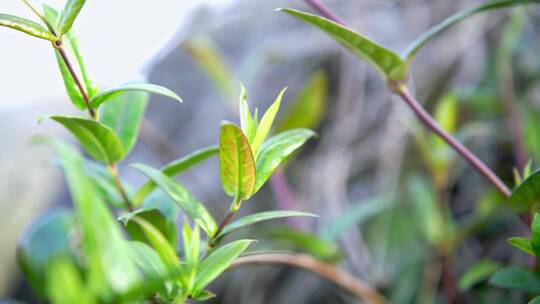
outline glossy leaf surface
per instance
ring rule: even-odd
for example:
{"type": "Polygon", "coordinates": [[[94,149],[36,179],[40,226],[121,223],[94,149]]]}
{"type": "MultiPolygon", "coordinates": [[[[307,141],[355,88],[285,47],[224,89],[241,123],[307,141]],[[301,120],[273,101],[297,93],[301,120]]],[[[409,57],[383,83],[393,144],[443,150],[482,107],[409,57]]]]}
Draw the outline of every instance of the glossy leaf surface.
{"type": "Polygon", "coordinates": [[[513,190],[511,195],[508,201],[510,206],[515,208],[519,210],[526,210],[534,206],[540,202],[540,171],[537,171],[524,180],[517,188],[513,190]]]}
{"type": "Polygon", "coordinates": [[[62,11],[58,21],[58,28],[60,31],[60,35],[67,33],[72,27],[75,20],[80,12],[86,1],[87,0],[67,0],[67,1],[62,11]]]}
{"type": "Polygon", "coordinates": [[[108,102],[115,99],[118,96],[130,92],[134,91],[139,92],[145,92],[165,96],[176,100],[182,103],[182,100],[177,94],[170,90],[164,87],[152,84],[146,83],[129,83],[123,85],[106,90],[101,92],[94,96],[90,102],[90,104],[93,108],[97,108],[105,102],[108,102]]]}
{"type": "Polygon", "coordinates": [[[0,26],[5,26],[25,33],[32,36],[43,39],[48,40],[53,42],[58,39],[52,34],[43,26],[30,20],[15,16],[7,14],[0,14],[0,26]]]}

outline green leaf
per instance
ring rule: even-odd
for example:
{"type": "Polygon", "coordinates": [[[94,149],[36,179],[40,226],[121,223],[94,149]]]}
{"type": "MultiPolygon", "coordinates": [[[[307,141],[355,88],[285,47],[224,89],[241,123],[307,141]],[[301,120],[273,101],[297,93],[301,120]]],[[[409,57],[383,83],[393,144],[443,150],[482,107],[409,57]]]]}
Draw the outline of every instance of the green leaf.
{"type": "Polygon", "coordinates": [[[185,222],[183,227],[183,247],[185,259],[185,271],[187,279],[187,289],[190,290],[193,286],[195,279],[200,252],[200,231],[197,223],[192,230],[187,222],[185,222]]]}
{"type": "Polygon", "coordinates": [[[262,117],[260,122],[258,125],[254,139],[251,143],[251,147],[253,155],[257,155],[259,149],[265,140],[269,133],[280,106],[283,96],[287,88],[284,88],[279,94],[274,102],[267,110],[262,117]]]}
{"type": "Polygon", "coordinates": [[[103,91],[94,96],[90,102],[91,107],[97,109],[102,103],[107,102],[113,100],[120,95],[124,94],[131,91],[151,93],[164,96],[169,97],[178,101],[182,103],[182,100],[177,94],[170,90],[164,87],[152,84],[142,82],[140,83],[129,83],[113,88],[103,91]]]}
{"type": "Polygon", "coordinates": [[[253,194],[259,191],[264,184],[270,177],[277,168],[280,165],[284,162],[310,138],[316,135],[314,132],[308,129],[294,129],[279,134],[272,137],[264,143],[257,156],[256,165],[256,180],[255,187],[253,194]]]}
{"type": "Polygon", "coordinates": [[[540,304],[540,296],[537,296],[527,303],[528,304],[540,304]]]}
{"type": "Polygon", "coordinates": [[[303,89],[291,105],[283,119],[278,119],[278,125],[276,129],[280,132],[297,128],[303,128],[314,129],[318,127],[323,117],[327,99],[328,89],[328,78],[325,72],[322,70],[311,75],[303,89]]]}
{"type": "Polygon", "coordinates": [[[462,292],[468,291],[472,287],[480,282],[485,280],[489,278],[500,266],[499,264],[491,260],[482,260],[469,268],[460,278],[459,283],[459,290],[462,292]]]}
{"type": "MultiPolygon", "coordinates": [[[[167,164],[160,169],[166,176],[172,177],[177,175],[186,171],[192,167],[215,155],[220,151],[218,145],[209,147],[197,150],[188,155],[181,158],[173,161],[167,164]]],[[[140,205],[146,196],[155,188],[156,184],[152,181],[148,181],[139,189],[134,198],[133,201],[135,205],[140,205]]]]}
{"type": "Polygon", "coordinates": [[[66,33],[71,29],[74,22],[86,1],[84,0],[67,0],[63,10],[58,21],[59,35],[62,35],[66,33]]]}
{"type": "Polygon", "coordinates": [[[0,26],[5,26],[25,33],[32,36],[43,39],[48,40],[53,42],[58,39],[44,27],[41,25],[30,20],[15,16],[7,14],[0,14],[0,26]]]}
{"type": "Polygon", "coordinates": [[[136,267],[132,261],[125,258],[126,244],[118,224],[108,208],[98,195],[84,168],[84,161],[80,154],[71,147],[56,141],[49,141],[56,149],[62,164],[75,208],[75,212],[82,236],[81,245],[83,258],[87,267],[86,283],[88,289],[98,293],[103,293],[110,289],[117,292],[123,292],[132,286],[140,283],[141,279],[136,267]]]}
{"type": "Polygon", "coordinates": [[[241,91],[239,103],[239,114],[240,118],[241,128],[247,138],[249,143],[252,143],[256,134],[257,130],[257,123],[251,114],[248,103],[246,98],[247,94],[245,87],[242,84],[241,91]]]}
{"type": "Polygon", "coordinates": [[[193,294],[196,298],[200,294],[203,289],[229,267],[232,263],[254,240],[238,240],[227,244],[215,250],[206,258],[199,265],[194,287],[193,290],[193,294]]]}
{"type": "Polygon", "coordinates": [[[159,170],[140,164],[132,165],[145,174],[171,198],[180,206],[185,213],[201,226],[202,229],[210,236],[214,234],[217,229],[217,225],[214,219],[204,206],[204,205],[197,200],[192,194],[181,185],[177,183],[171,178],[167,176],[159,170]]]}
{"type": "Polygon", "coordinates": [[[141,270],[147,279],[155,279],[163,277],[167,275],[166,267],[157,252],[148,245],[144,243],[136,241],[129,241],[127,254],[141,270]]]}
{"type": "Polygon", "coordinates": [[[534,273],[530,271],[520,267],[516,266],[508,266],[497,271],[491,278],[489,283],[494,286],[509,289],[518,290],[529,293],[534,294],[540,293],[540,278],[534,273]]]}
{"type": "Polygon", "coordinates": [[[121,141],[125,151],[126,155],[130,153],[136,143],[140,128],[141,122],[144,117],[144,113],[149,99],[149,94],[145,92],[128,92],[128,93],[118,96],[115,101],[104,104],[100,109],[100,122],[115,131],[121,141]]]}
{"type": "Polygon", "coordinates": [[[239,127],[229,122],[225,122],[221,124],[220,133],[220,145],[219,149],[220,165],[220,175],[223,188],[228,195],[236,197],[234,199],[243,200],[249,198],[253,192],[255,184],[255,165],[252,151],[249,143],[239,127]]]}
{"type": "Polygon", "coordinates": [[[380,195],[353,204],[346,210],[345,210],[341,216],[329,224],[324,230],[323,235],[325,239],[331,242],[337,241],[341,235],[351,227],[355,225],[358,227],[367,220],[379,214],[392,206],[389,196],[385,195],[380,195]]]}
{"type": "Polygon", "coordinates": [[[135,222],[141,229],[146,236],[150,245],[154,248],[168,269],[176,269],[180,267],[180,261],[173,246],[172,247],[169,241],[161,232],[161,231],[149,222],[141,217],[135,215],[131,219],[131,221],[135,222]]]}
{"type": "Polygon", "coordinates": [[[41,296],[45,296],[45,278],[47,267],[54,259],[59,257],[74,256],[70,243],[70,236],[75,233],[75,224],[74,217],[72,212],[64,209],[60,209],[46,213],[33,222],[24,233],[18,247],[17,254],[18,262],[28,281],[34,290],[41,296]]]}
{"type": "Polygon", "coordinates": [[[531,234],[532,234],[530,243],[534,253],[536,257],[540,256],[540,215],[539,213],[535,213],[533,219],[531,227],[531,234]]]}
{"type": "Polygon", "coordinates": [[[531,245],[531,241],[529,239],[522,237],[512,237],[508,239],[508,243],[513,246],[528,254],[532,256],[536,256],[531,245]]]}
{"type": "Polygon", "coordinates": [[[321,260],[329,262],[334,262],[339,260],[344,256],[339,247],[333,243],[328,241],[313,233],[305,232],[282,226],[283,227],[267,230],[262,233],[271,240],[273,249],[278,249],[293,250],[307,253],[321,260]]]}
{"type": "Polygon", "coordinates": [[[194,300],[201,301],[205,301],[215,297],[216,295],[213,293],[206,290],[204,290],[197,295],[198,296],[193,297],[194,300]]]}
{"type": "Polygon", "coordinates": [[[227,225],[217,237],[217,238],[222,237],[234,231],[247,226],[255,224],[260,222],[279,218],[299,216],[308,217],[318,217],[317,215],[310,213],[298,211],[281,210],[277,211],[270,211],[257,213],[246,216],[239,219],[227,225]]]}
{"type": "Polygon", "coordinates": [[[410,200],[413,205],[415,214],[418,222],[423,229],[422,229],[425,239],[432,245],[438,245],[444,241],[448,232],[447,227],[447,223],[443,211],[439,206],[440,206],[437,196],[431,182],[420,177],[416,177],[411,182],[409,188],[411,189],[410,194],[411,195],[410,200]]]}
{"type": "Polygon", "coordinates": [[[536,171],[523,181],[517,188],[513,190],[509,199],[508,200],[509,205],[514,208],[520,211],[528,210],[538,204],[540,200],[540,171],[536,171]]]}
{"type": "MultiPolygon", "coordinates": [[[[124,209],[127,208],[126,203],[123,198],[117,186],[114,178],[111,173],[105,165],[88,159],[85,163],[85,169],[87,173],[95,187],[96,190],[99,194],[102,200],[115,207],[124,209]]],[[[126,191],[129,195],[131,189],[126,181],[123,181],[123,185],[126,191]]]]}
{"type": "Polygon", "coordinates": [[[73,135],[77,137],[90,156],[99,161],[108,164],[112,164],[122,159],[125,155],[124,149],[120,140],[114,132],[108,127],[93,120],[75,117],[59,116],[51,116],[51,118],[66,127],[73,135]]]}
{"type": "Polygon", "coordinates": [[[406,63],[401,59],[399,55],[368,38],[346,27],[325,18],[315,15],[292,9],[281,9],[281,10],[322,30],[325,32],[356,55],[367,61],[372,67],[380,72],[392,81],[404,81],[407,77],[408,69],[406,63]]]}
{"type": "Polygon", "coordinates": [[[500,0],[486,3],[460,12],[449,17],[425,32],[408,46],[402,55],[406,60],[408,62],[412,61],[418,52],[431,40],[438,35],[454,25],[467,18],[481,12],[509,7],[517,5],[521,5],[529,3],[539,3],[539,0],[500,0]]]}
{"type": "Polygon", "coordinates": [[[87,108],[86,104],[82,95],[67,66],[63,60],[58,50],[55,50],[55,55],[59,69],[63,79],[64,85],[66,89],[68,95],[74,106],[80,110],[83,110],[87,108]]]}
{"type": "MultiPolygon", "coordinates": [[[[442,97],[436,107],[434,116],[436,120],[444,130],[451,134],[455,133],[458,114],[458,102],[457,97],[454,93],[449,93],[442,97]]],[[[435,147],[433,148],[439,151],[444,148],[448,147],[448,144],[438,136],[432,136],[435,147]]]]}
{"type": "Polygon", "coordinates": [[[139,225],[132,221],[133,217],[137,216],[145,220],[155,227],[169,242],[174,249],[176,246],[176,232],[174,224],[170,221],[157,209],[146,208],[142,208],[132,212],[124,214],[118,218],[125,226],[128,233],[133,240],[142,242],[150,245],[149,240],[139,225]]]}
{"type": "Polygon", "coordinates": [[[60,304],[69,304],[73,303],[90,304],[97,302],[90,290],[87,289],[77,265],[71,259],[59,258],[52,261],[48,267],[46,278],[47,286],[47,298],[51,303],[60,304]]]}

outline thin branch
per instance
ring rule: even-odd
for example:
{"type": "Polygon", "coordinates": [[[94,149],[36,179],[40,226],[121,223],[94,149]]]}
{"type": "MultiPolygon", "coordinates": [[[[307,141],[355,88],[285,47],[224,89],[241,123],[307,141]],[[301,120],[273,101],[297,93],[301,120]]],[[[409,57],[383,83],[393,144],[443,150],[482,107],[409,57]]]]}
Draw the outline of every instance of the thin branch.
{"type": "Polygon", "coordinates": [[[479,158],[439,125],[412,95],[407,87],[403,85],[401,85],[396,88],[396,92],[414,112],[419,119],[430,129],[440,137],[469,162],[472,166],[498,189],[505,197],[509,197],[511,193],[510,189],[499,178],[493,171],[482,162],[479,158]]]}
{"type": "Polygon", "coordinates": [[[232,270],[241,267],[253,265],[287,265],[303,269],[319,275],[335,284],[354,295],[359,299],[368,303],[378,304],[387,303],[386,298],[366,283],[358,279],[334,265],[317,260],[309,255],[305,254],[298,254],[281,253],[277,254],[261,254],[239,257],[228,270],[232,270]]]}
{"type": "Polygon", "coordinates": [[[126,207],[129,211],[133,211],[134,209],[133,205],[126,192],[118,172],[118,169],[117,164],[113,164],[108,166],[110,172],[113,177],[114,180],[120,194],[126,206],[126,207]]]}
{"type": "Polygon", "coordinates": [[[319,0],[306,0],[304,1],[326,18],[340,24],[344,25],[348,24],[344,20],[331,10],[319,0]]]}
{"type": "Polygon", "coordinates": [[[58,51],[67,67],[77,86],[80,92],[87,107],[89,113],[92,118],[96,120],[96,113],[94,109],[90,106],[90,100],[86,91],[82,83],[76,73],[66,53],[60,40],[57,40],[53,45],[58,51]]]}

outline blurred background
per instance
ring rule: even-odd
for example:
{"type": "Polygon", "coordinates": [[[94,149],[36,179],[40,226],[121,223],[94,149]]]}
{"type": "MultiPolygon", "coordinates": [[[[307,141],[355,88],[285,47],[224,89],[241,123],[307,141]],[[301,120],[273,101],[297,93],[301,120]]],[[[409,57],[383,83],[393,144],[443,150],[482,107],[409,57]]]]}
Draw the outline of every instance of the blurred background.
{"type": "MultiPolygon", "coordinates": [[[[138,144],[121,169],[125,179],[136,187],[146,180],[127,164],[139,162],[156,166],[218,142],[219,124],[224,119],[235,121],[240,82],[247,87],[249,104],[265,110],[283,87],[288,87],[277,130],[303,125],[315,129],[319,135],[281,170],[259,194],[245,204],[242,213],[289,208],[317,213],[321,218],[277,222],[257,226],[246,234],[259,240],[255,250],[292,248],[336,264],[386,294],[392,303],[445,303],[445,280],[455,280],[466,303],[522,303],[521,295],[487,286],[486,276],[466,275],[471,268],[479,267],[488,275],[507,262],[526,263],[526,257],[508,246],[505,239],[526,232],[517,216],[504,210],[500,196],[474,170],[422,127],[407,107],[390,93],[379,75],[319,31],[275,10],[279,7],[291,7],[314,12],[301,0],[202,1],[88,1],[75,26],[89,70],[102,89],[146,75],[150,82],[166,86],[184,98],[182,105],[152,96],[138,144]],[[459,236],[450,258],[442,260],[450,234],[459,236]]],[[[512,186],[514,167],[521,171],[530,159],[535,168],[540,157],[539,84],[540,10],[532,7],[484,13],[457,25],[428,46],[413,63],[410,80],[417,96],[432,114],[512,186]]],[[[75,113],[67,97],[49,44],[1,27],[0,86],[0,223],[0,298],[8,297],[40,304],[26,285],[15,263],[16,244],[26,225],[48,209],[71,204],[61,173],[52,163],[49,149],[30,145],[29,138],[36,134],[56,135],[72,141],[68,133],[47,120],[38,125],[38,118],[45,113],[75,113]]],[[[483,1],[405,0],[326,1],[352,28],[399,52],[426,29],[456,12],[478,4],[483,1]]],[[[317,276],[291,268],[261,267],[230,271],[209,288],[220,296],[208,303],[355,303],[355,298],[317,276]]],[[[179,178],[219,219],[229,206],[220,186],[217,159],[213,160],[179,178]]],[[[0,11],[33,18],[21,1],[1,1],[0,11]]],[[[47,0],[48,4],[62,8],[64,0],[47,0]]]]}

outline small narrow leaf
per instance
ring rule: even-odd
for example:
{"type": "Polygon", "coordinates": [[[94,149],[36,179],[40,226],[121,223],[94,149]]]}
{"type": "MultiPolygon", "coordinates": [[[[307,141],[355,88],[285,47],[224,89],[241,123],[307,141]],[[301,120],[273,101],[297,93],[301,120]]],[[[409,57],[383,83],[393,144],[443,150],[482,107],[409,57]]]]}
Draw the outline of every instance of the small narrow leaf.
{"type": "Polygon", "coordinates": [[[160,278],[166,276],[167,272],[166,267],[157,252],[148,245],[144,243],[136,241],[128,241],[128,250],[127,254],[142,271],[147,279],[155,279],[160,278]]]}
{"type": "Polygon", "coordinates": [[[254,138],[257,131],[257,125],[256,121],[253,117],[249,108],[246,97],[247,93],[245,88],[242,84],[241,91],[239,103],[239,114],[240,118],[241,128],[250,143],[252,142],[254,138]]]}
{"type": "Polygon", "coordinates": [[[298,216],[307,217],[318,217],[317,215],[310,213],[298,211],[281,210],[277,211],[270,211],[252,214],[241,218],[227,225],[220,234],[215,237],[219,238],[224,236],[232,232],[247,226],[252,225],[264,221],[281,218],[288,217],[294,217],[298,216]]]}
{"type": "MultiPolygon", "coordinates": [[[[220,151],[218,145],[209,147],[197,150],[188,155],[181,158],[173,161],[167,164],[160,169],[165,175],[171,177],[176,176],[184,172],[194,166],[215,155],[220,151]]],[[[147,181],[138,191],[135,195],[133,200],[135,205],[140,205],[146,196],[155,188],[156,184],[152,181],[147,181]]]]}
{"type": "Polygon", "coordinates": [[[328,78],[325,72],[321,70],[311,75],[307,83],[292,104],[286,113],[283,119],[278,119],[278,124],[276,129],[280,132],[297,128],[303,128],[314,129],[318,127],[323,117],[327,99],[328,87],[328,78]]]}
{"type": "Polygon", "coordinates": [[[75,135],[86,150],[94,159],[107,164],[112,164],[122,159],[125,155],[123,146],[121,142],[114,132],[109,128],[93,120],[85,119],[76,117],[58,116],[51,116],[51,118],[64,126],[75,135]]]}
{"type": "Polygon", "coordinates": [[[220,175],[224,191],[229,195],[234,197],[239,200],[247,199],[252,195],[255,184],[255,165],[253,155],[249,143],[239,127],[231,123],[225,122],[221,124],[220,135],[220,175]]]}
{"type": "Polygon", "coordinates": [[[508,239],[508,243],[513,246],[528,254],[532,256],[536,256],[531,245],[531,243],[529,239],[522,237],[512,237],[508,239]]]}
{"type": "Polygon", "coordinates": [[[285,87],[280,93],[274,102],[267,110],[262,117],[260,122],[257,128],[255,136],[251,144],[252,151],[254,155],[257,155],[260,147],[263,143],[269,133],[280,106],[283,96],[286,90],[285,87]]]}
{"type": "Polygon", "coordinates": [[[101,92],[92,98],[90,102],[91,107],[96,109],[103,103],[113,100],[116,97],[127,92],[132,91],[144,92],[151,93],[164,96],[169,97],[178,101],[182,103],[182,100],[177,94],[170,90],[164,87],[152,84],[146,83],[129,83],[124,85],[109,89],[101,92]]]}
{"type": "Polygon", "coordinates": [[[200,294],[203,289],[229,267],[232,263],[254,240],[238,240],[233,242],[232,242],[225,245],[212,252],[209,256],[200,263],[193,290],[195,291],[193,293],[196,298],[200,294]]]}
{"type": "Polygon", "coordinates": [[[104,104],[101,108],[99,119],[103,124],[115,131],[122,143],[125,150],[126,155],[130,153],[136,143],[141,123],[144,117],[144,113],[149,99],[149,94],[145,92],[129,92],[117,97],[115,101],[104,104]]]}
{"type": "Polygon", "coordinates": [[[62,35],[66,33],[71,29],[74,22],[80,12],[86,1],[84,0],[67,0],[58,22],[58,27],[60,31],[59,35],[62,35]]]}
{"type": "Polygon", "coordinates": [[[459,289],[461,292],[465,292],[475,285],[489,278],[500,266],[498,263],[491,260],[482,260],[469,268],[460,278],[459,283],[459,289]]]}
{"type": "Polygon", "coordinates": [[[140,164],[132,165],[145,174],[182,208],[184,212],[200,225],[203,230],[209,235],[213,235],[217,229],[217,225],[214,219],[202,203],[201,203],[187,190],[181,185],[177,183],[171,178],[167,176],[159,170],[140,164]]]}
{"type": "Polygon", "coordinates": [[[278,166],[284,162],[311,137],[316,136],[313,131],[306,129],[294,129],[279,134],[270,138],[269,140],[265,142],[258,154],[256,164],[256,183],[253,193],[257,192],[271,176],[278,166]]]}
{"type": "Polygon", "coordinates": [[[283,227],[263,231],[263,235],[271,241],[271,248],[275,250],[293,250],[310,254],[318,259],[330,262],[334,262],[339,260],[343,257],[343,253],[335,243],[328,241],[313,233],[305,232],[282,226],[283,227]]]}
{"type": "Polygon", "coordinates": [[[510,206],[515,208],[519,210],[526,210],[531,208],[540,202],[540,171],[536,171],[527,178],[515,189],[513,191],[508,201],[510,206]]]}
{"type": "Polygon", "coordinates": [[[122,215],[117,219],[124,224],[128,233],[133,240],[149,244],[148,238],[145,235],[140,226],[139,226],[131,220],[136,216],[145,220],[155,227],[169,242],[173,248],[176,247],[176,230],[173,222],[167,220],[167,219],[159,210],[150,208],[142,208],[122,215]]]}
{"type": "Polygon", "coordinates": [[[539,3],[539,0],[498,0],[482,4],[482,5],[465,10],[449,17],[425,32],[408,46],[402,55],[406,60],[408,62],[412,61],[418,52],[431,40],[438,35],[454,25],[467,18],[476,14],[487,11],[531,3],[539,3]]]}
{"type": "Polygon", "coordinates": [[[0,26],[5,26],[25,33],[32,36],[43,39],[48,40],[53,42],[58,39],[44,27],[41,25],[30,20],[15,16],[7,14],[0,14],[0,26]]]}
{"type": "Polygon", "coordinates": [[[87,108],[86,104],[82,95],[67,66],[63,60],[58,50],[55,50],[55,55],[58,66],[63,79],[64,85],[68,95],[74,106],[80,110],[83,110],[87,108]]]}
{"type": "Polygon", "coordinates": [[[193,286],[195,278],[197,267],[199,261],[200,247],[200,231],[197,223],[192,230],[187,222],[184,222],[182,237],[183,241],[183,248],[184,252],[185,262],[184,266],[187,279],[187,289],[190,290],[193,286]]]}
{"type": "Polygon", "coordinates": [[[492,285],[498,287],[523,291],[528,293],[535,294],[540,293],[540,278],[534,273],[530,271],[520,267],[516,266],[508,266],[497,271],[491,278],[489,282],[492,285]]]}
{"type": "Polygon", "coordinates": [[[400,57],[399,55],[368,38],[350,29],[325,18],[315,15],[292,9],[280,9],[283,11],[324,31],[337,41],[356,55],[367,61],[371,66],[380,72],[392,81],[404,81],[407,77],[407,66],[400,57]]]}

